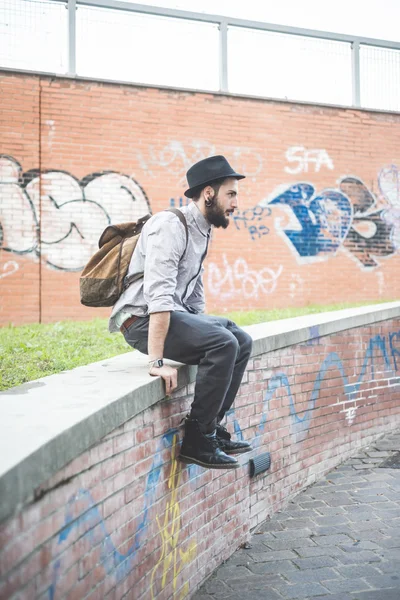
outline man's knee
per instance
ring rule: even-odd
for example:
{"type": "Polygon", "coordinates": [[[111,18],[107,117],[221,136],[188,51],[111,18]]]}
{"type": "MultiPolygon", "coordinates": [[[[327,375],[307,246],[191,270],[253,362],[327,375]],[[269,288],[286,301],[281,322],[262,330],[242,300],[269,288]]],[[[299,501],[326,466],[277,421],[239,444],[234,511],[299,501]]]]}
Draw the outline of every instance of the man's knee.
{"type": "Polygon", "coordinates": [[[246,332],[242,328],[238,328],[235,332],[235,336],[238,341],[239,345],[239,352],[242,357],[246,356],[249,357],[251,353],[253,342],[252,337],[246,332]]]}
{"type": "Polygon", "coordinates": [[[232,355],[232,358],[235,360],[240,351],[240,346],[239,342],[235,336],[231,332],[227,331],[223,331],[222,339],[223,351],[228,355],[232,355]]]}
{"type": "Polygon", "coordinates": [[[245,353],[249,356],[250,356],[252,350],[253,340],[251,336],[247,333],[243,331],[243,342],[241,339],[240,345],[241,351],[245,353]]]}

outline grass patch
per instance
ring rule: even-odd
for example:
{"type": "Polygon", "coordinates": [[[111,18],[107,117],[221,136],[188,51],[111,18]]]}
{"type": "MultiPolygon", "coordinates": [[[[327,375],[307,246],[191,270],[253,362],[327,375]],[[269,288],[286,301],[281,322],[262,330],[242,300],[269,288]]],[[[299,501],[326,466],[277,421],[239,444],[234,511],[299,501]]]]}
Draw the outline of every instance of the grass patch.
{"type": "Polygon", "coordinates": [[[122,335],[112,335],[108,332],[106,319],[98,319],[81,323],[68,321],[51,324],[36,324],[14,327],[8,327],[0,328],[0,391],[38,378],[57,373],[104,359],[132,350],[126,343],[122,335]]]}
{"type": "MultiPolygon", "coordinates": [[[[115,356],[132,350],[126,343],[122,335],[108,333],[108,319],[96,319],[91,321],[79,322],[68,321],[42,325],[37,324],[14,327],[12,326],[0,328],[0,391],[42,377],[115,356]]],[[[371,304],[371,301],[362,303],[347,303],[324,306],[312,306],[297,308],[276,309],[264,311],[230,312],[223,315],[242,326],[280,319],[371,304]]]]}

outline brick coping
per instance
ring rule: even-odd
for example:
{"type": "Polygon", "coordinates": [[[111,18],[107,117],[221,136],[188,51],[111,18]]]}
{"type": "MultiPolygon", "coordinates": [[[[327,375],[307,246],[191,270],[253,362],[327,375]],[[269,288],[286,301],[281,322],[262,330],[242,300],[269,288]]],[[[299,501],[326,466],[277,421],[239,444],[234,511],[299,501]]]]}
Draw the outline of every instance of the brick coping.
{"type": "MultiPolygon", "coordinates": [[[[138,353],[129,353],[37,380],[0,393],[3,434],[0,439],[0,521],[9,517],[25,503],[33,500],[35,490],[59,470],[116,428],[146,409],[163,400],[165,396],[160,378],[150,377],[147,373],[147,357],[138,353]]],[[[253,338],[253,356],[342,331],[400,317],[400,301],[310,315],[244,327],[253,338]]],[[[179,388],[195,381],[196,368],[168,361],[179,366],[179,388]]]]}

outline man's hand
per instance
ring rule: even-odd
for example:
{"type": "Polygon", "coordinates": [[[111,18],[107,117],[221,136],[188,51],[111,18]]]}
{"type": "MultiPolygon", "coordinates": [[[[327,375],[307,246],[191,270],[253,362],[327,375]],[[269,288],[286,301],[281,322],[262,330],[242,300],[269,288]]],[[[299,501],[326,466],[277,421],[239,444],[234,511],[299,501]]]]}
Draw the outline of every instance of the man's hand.
{"type": "Polygon", "coordinates": [[[165,365],[161,367],[151,366],[148,373],[152,376],[161,376],[165,383],[166,395],[168,395],[177,388],[177,369],[174,368],[168,365],[165,365]]]}

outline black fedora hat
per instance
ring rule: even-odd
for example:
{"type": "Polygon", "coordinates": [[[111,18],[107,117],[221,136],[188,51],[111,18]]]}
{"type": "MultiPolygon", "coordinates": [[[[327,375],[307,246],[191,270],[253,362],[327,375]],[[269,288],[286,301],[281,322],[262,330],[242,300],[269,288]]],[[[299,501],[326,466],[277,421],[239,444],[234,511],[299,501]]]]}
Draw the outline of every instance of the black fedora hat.
{"type": "Polygon", "coordinates": [[[184,193],[186,197],[192,198],[199,187],[207,185],[218,179],[232,177],[239,180],[245,178],[245,176],[235,172],[229,164],[226,158],[221,155],[217,155],[202,160],[196,163],[188,170],[186,175],[189,187],[184,193]]]}

